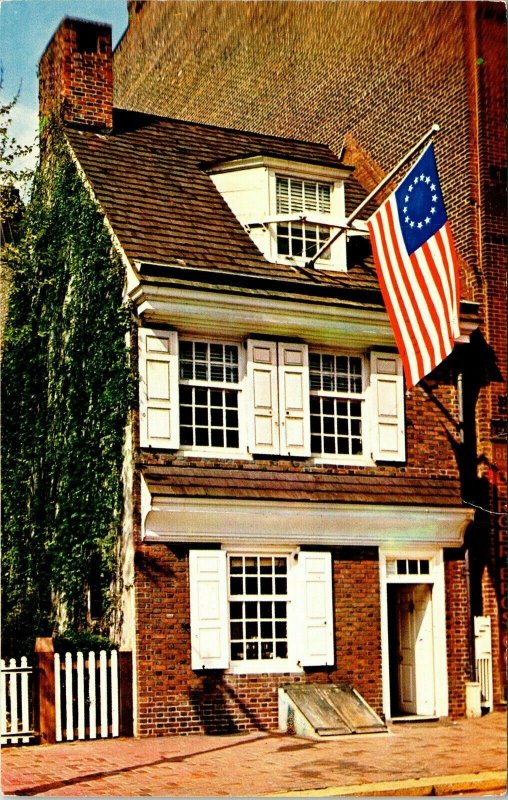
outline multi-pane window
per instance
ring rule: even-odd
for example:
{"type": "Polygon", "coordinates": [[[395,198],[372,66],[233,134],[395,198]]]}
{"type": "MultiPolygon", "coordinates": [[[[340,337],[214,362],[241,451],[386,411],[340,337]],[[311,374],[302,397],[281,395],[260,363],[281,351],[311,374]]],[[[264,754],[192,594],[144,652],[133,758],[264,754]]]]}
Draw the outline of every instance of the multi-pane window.
{"type": "Polygon", "coordinates": [[[239,354],[237,345],[189,341],[180,341],[179,369],[180,387],[180,445],[185,446],[230,448],[239,448],[239,427],[238,404],[239,382],[239,354]]]}
{"type": "Polygon", "coordinates": [[[309,353],[310,384],[310,403],[311,449],[313,453],[324,455],[363,455],[362,421],[363,397],[362,357],[319,353],[309,353]]]}
{"type": "Polygon", "coordinates": [[[388,574],[407,575],[429,575],[430,569],[430,564],[429,559],[405,559],[399,559],[387,561],[387,570],[388,574]]]}
{"type": "MultiPolygon", "coordinates": [[[[331,188],[329,184],[323,184],[318,182],[278,176],[276,180],[276,209],[278,214],[297,214],[312,216],[312,213],[330,214],[331,188]]],[[[330,235],[330,226],[310,222],[306,220],[277,223],[277,246],[278,254],[299,257],[312,257],[317,251],[328,239],[330,235]]],[[[323,253],[322,258],[330,259],[330,249],[323,253]]]]}
{"type": "Polygon", "coordinates": [[[287,591],[288,560],[286,556],[259,555],[229,555],[230,656],[232,661],[250,661],[284,659],[288,658],[288,642],[287,623],[288,601],[287,591]]]}

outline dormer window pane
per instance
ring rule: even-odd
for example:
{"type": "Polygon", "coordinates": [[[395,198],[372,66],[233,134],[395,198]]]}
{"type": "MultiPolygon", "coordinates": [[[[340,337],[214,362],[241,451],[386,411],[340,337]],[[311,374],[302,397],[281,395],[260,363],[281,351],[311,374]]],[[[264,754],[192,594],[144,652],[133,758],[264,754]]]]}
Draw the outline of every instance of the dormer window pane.
{"type": "MultiPolygon", "coordinates": [[[[328,239],[330,235],[330,229],[326,226],[318,225],[307,222],[277,223],[277,251],[279,255],[284,255],[296,257],[300,257],[304,256],[308,258],[314,256],[317,251],[328,239]]],[[[328,248],[320,258],[326,259],[330,259],[330,251],[328,248]]]]}
{"type": "MultiPolygon", "coordinates": [[[[278,214],[292,214],[310,217],[301,221],[296,220],[277,224],[277,249],[278,255],[300,258],[303,257],[312,258],[330,236],[330,228],[325,225],[320,225],[311,219],[314,214],[329,214],[331,210],[331,186],[313,181],[306,181],[295,178],[276,176],[276,210],[278,214]]],[[[320,257],[324,259],[330,259],[330,249],[320,257]]]]}
{"type": "Polygon", "coordinates": [[[290,212],[299,212],[303,211],[304,207],[303,196],[303,182],[298,180],[290,179],[289,185],[290,191],[290,212]]]}
{"type": "Polygon", "coordinates": [[[325,213],[330,213],[331,209],[330,204],[330,186],[323,184],[318,184],[317,188],[318,190],[318,208],[320,212],[325,213]]]}
{"type": "Polygon", "coordinates": [[[305,210],[317,210],[317,206],[316,185],[315,183],[304,182],[304,200],[305,210]]]}
{"type": "Polygon", "coordinates": [[[289,213],[289,179],[285,178],[277,178],[276,189],[276,205],[277,213],[289,213]]]}
{"type": "Polygon", "coordinates": [[[305,181],[298,179],[278,176],[276,182],[276,207],[277,213],[297,213],[315,211],[322,213],[330,213],[331,186],[327,184],[323,184],[312,181],[305,181]]]}

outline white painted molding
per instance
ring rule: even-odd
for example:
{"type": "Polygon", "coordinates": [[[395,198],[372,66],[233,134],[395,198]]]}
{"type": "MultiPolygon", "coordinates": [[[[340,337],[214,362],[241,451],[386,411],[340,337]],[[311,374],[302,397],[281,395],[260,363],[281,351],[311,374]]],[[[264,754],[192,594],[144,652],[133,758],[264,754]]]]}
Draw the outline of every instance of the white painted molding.
{"type": "Polygon", "coordinates": [[[370,505],[275,501],[175,498],[156,496],[152,498],[150,510],[144,518],[142,535],[146,541],[161,542],[224,543],[272,544],[293,542],[298,545],[345,546],[393,546],[399,543],[407,545],[432,545],[436,547],[461,547],[465,530],[473,515],[473,510],[461,508],[432,508],[416,506],[370,505]]]}
{"type": "Polygon", "coordinates": [[[228,172],[244,170],[251,170],[255,168],[262,168],[282,171],[296,177],[309,178],[316,180],[327,180],[348,179],[354,170],[340,163],[325,165],[293,159],[286,159],[263,155],[255,155],[250,157],[234,159],[217,164],[208,169],[208,174],[212,176],[228,172]]]}
{"type": "Polygon", "coordinates": [[[130,295],[137,306],[139,315],[143,315],[145,325],[161,323],[171,320],[172,325],[181,332],[190,331],[194,334],[209,333],[212,328],[223,333],[245,338],[250,334],[288,336],[304,339],[308,344],[355,346],[363,348],[375,346],[395,347],[395,342],[386,311],[372,307],[356,308],[347,303],[335,306],[330,302],[326,303],[285,300],[255,295],[240,295],[229,292],[205,292],[168,285],[141,286],[130,295]]]}
{"type": "Polygon", "coordinates": [[[430,562],[430,572],[427,576],[409,575],[401,576],[404,584],[426,583],[432,586],[432,619],[433,631],[434,687],[435,715],[441,717],[448,717],[448,674],[446,648],[446,620],[445,581],[443,551],[439,546],[422,545],[411,540],[397,546],[393,541],[379,549],[379,561],[381,618],[382,681],[383,691],[383,711],[386,719],[391,719],[391,696],[388,603],[387,585],[400,582],[387,574],[387,560],[391,558],[427,558],[430,562]]]}

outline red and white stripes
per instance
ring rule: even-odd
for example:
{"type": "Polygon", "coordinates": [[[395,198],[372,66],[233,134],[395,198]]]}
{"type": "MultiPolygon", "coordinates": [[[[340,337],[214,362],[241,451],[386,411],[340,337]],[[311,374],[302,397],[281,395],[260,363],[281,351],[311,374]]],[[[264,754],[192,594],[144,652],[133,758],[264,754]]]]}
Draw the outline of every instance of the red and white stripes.
{"type": "Polygon", "coordinates": [[[403,364],[407,387],[410,388],[431,371],[449,355],[459,334],[459,282],[457,258],[448,221],[420,247],[411,254],[407,252],[401,230],[395,194],[392,194],[368,221],[375,263],[383,297],[403,364]]]}

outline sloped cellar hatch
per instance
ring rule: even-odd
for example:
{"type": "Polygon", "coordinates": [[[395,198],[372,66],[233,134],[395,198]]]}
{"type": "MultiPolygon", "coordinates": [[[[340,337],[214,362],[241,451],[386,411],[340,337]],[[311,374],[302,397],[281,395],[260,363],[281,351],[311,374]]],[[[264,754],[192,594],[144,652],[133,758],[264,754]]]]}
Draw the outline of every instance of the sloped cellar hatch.
{"type": "Polygon", "coordinates": [[[387,732],[387,726],[355,689],[348,684],[310,684],[298,685],[286,684],[279,689],[279,727],[281,731],[316,738],[363,733],[374,733],[387,732]]]}

